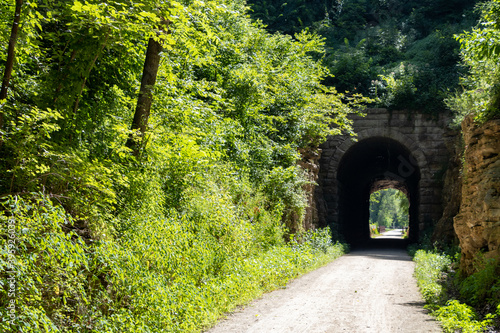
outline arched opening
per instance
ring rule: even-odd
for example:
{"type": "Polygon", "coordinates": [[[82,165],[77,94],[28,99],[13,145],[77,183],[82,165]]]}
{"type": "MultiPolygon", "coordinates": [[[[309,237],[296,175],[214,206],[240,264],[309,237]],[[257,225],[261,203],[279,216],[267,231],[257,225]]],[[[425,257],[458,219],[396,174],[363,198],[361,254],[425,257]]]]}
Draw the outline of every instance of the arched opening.
{"type": "Polygon", "coordinates": [[[370,235],[372,239],[403,239],[407,238],[409,222],[409,201],[405,191],[391,187],[387,188],[374,190],[370,195],[369,210],[369,217],[370,235]]]}
{"type": "MultiPolygon", "coordinates": [[[[337,229],[347,242],[353,246],[373,244],[377,239],[371,239],[369,225],[370,211],[369,203],[371,194],[379,190],[391,188],[397,189],[405,193],[409,201],[409,228],[408,241],[412,242],[418,240],[418,215],[420,170],[415,158],[405,146],[395,140],[384,137],[374,137],[359,141],[347,150],[340,161],[337,174],[339,199],[337,229]]],[[[406,243],[407,239],[398,241],[406,243]]]]}

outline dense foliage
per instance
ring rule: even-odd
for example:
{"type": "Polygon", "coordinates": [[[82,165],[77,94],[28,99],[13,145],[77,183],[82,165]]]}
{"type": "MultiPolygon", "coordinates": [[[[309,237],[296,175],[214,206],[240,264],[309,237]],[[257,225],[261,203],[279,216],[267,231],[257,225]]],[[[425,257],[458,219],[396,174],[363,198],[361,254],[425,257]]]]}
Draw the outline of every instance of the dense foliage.
{"type": "Polygon", "coordinates": [[[272,35],[246,15],[245,1],[98,1],[0,1],[0,68],[13,66],[5,99],[0,100],[0,197],[1,284],[8,287],[0,293],[1,331],[86,331],[129,332],[195,331],[211,323],[223,312],[343,253],[341,245],[333,245],[328,231],[304,232],[301,222],[305,211],[304,185],[309,182],[306,172],[297,166],[300,150],[313,150],[328,135],[352,130],[347,116],[362,99],[341,94],[321,84],[329,72],[318,60],[323,52],[323,40],[307,31],[293,36],[272,35]],[[139,99],[142,76],[157,73],[155,84],[148,88],[153,100],[142,131],[130,129],[139,99]],[[152,41],[161,47],[158,66],[152,70],[145,51],[152,41]],[[8,33],[16,17],[20,19],[17,33],[8,33]]]}
{"type": "Polygon", "coordinates": [[[408,227],[409,221],[408,217],[409,203],[408,199],[404,193],[395,189],[386,189],[372,193],[370,197],[370,214],[369,223],[378,226],[382,226],[400,228],[408,227]]]}
{"type": "Polygon", "coordinates": [[[427,303],[427,307],[441,324],[445,332],[466,332],[471,333],[496,331],[500,326],[500,283],[499,272],[500,266],[497,260],[488,260],[478,257],[476,271],[472,276],[464,277],[454,270],[458,265],[458,256],[447,253],[441,253],[435,250],[421,250],[416,251],[414,259],[416,263],[415,276],[423,296],[427,303]]]}
{"type": "Polygon", "coordinates": [[[0,240],[1,249],[0,264],[5,268],[2,279],[11,287],[0,291],[2,317],[1,332],[19,331],[26,332],[178,332],[195,331],[214,322],[220,314],[267,291],[284,285],[298,274],[328,262],[344,253],[341,245],[332,246],[330,233],[326,230],[306,233],[304,242],[284,245],[279,230],[279,222],[275,226],[253,225],[234,213],[224,202],[207,207],[200,203],[198,209],[190,214],[208,214],[197,218],[179,215],[161,219],[149,217],[139,220],[117,239],[86,243],[74,226],[74,220],[60,207],[55,206],[46,198],[42,196],[32,201],[11,197],[5,202],[1,216],[1,234],[15,234],[16,246],[9,249],[5,237],[0,240]],[[213,214],[215,208],[226,209],[213,214]],[[261,237],[258,242],[247,238],[261,237]],[[13,250],[15,255],[9,255],[7,250],[13,250]]]}
{"type": "Polygon", "coordinates": [[[343,5],[343,1],[339,0],[293,0],[289,1],[275,0],[249,0],[247,1],[252,10],[251,12],[253,17],[260,20],[266,24],[267,29],[273,32],[283,32],[287,34],[293,34],[312,26],[316,22],[321,21],[337,14],[341,9],[343,5]]]}
{"type": "Polygon", "coordinates": [[[340,91],[359,92],[379,99],[377,105],[394,109],[418,110],[436,115],[447,109],[444,101],[449,91],[453,91],[458,87],[460,70],[457,66],[459,59],[459,43],[454,39],[453,35],[471,27],[476,19],[473,8],[476,1],[461,0],[435,1],[409,0],[411,1],[375,0],[325,1],[315,6],[305,6],[306,1],[299,0],[289,1],[270,1],[250,0],[249,4],[253,10],[253,16],[262,20],[271,30],[293,33],[305,27],[317,32],[326,38],[327,51],[324,60],[333,75],[325,79],[325,84],[334,86],[340,91]]]}
{"type": "Polygon", "coordinates": [[[469,69],[468,74],[462,78],[461,83],[463,90],[447,100],[447,104],[458,114],[457,122],[461,121],[466,114],[473,114],[476,120],[480,122],[493,118],[498,118],[500,115],[500,65],[498,60],[500,56],[500,1],[496,0],[492,0],[477,6],[481,14],[481,18],[476,28],[471,31],[465,32],[456,37],[461,44],[461,53],[463,65],[469,69]]]}

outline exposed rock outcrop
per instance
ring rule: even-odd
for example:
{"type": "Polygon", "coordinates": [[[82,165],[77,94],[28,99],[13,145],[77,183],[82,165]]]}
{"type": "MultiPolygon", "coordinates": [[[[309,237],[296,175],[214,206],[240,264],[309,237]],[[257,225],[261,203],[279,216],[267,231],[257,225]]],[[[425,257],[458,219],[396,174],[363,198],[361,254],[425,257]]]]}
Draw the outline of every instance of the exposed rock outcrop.
{"type": "Polygon", "coordinates": [[[474,261],[477,254],[483,251],[485,258],[500,258],[500,119],[491,120],[480,126],[475,124],[472,117],[468,117],[463,121],[462,126],[465,146],[464,163],[462,174],[462,199],[459,213],[454,219],[454,227],[460,242],[460,246],[462,250],[461,269],[466,274],[471,274],[474,270],[474,261]]]}

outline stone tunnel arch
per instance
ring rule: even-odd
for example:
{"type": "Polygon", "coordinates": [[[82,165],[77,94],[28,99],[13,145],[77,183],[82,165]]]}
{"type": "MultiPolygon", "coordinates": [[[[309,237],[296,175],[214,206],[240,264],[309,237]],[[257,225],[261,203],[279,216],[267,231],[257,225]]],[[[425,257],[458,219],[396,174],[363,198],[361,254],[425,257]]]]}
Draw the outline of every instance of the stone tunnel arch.
{"type": "MultiPolygon", "coordinates": [[[[350,226],[345,221],[358,218],[345,213],[345,201],[350,195],[345,188],[349,183],[349,170],[354,169],[358,163],[367,167],[377,163],[376,155],[362,159],[363,151],[368,154],[373,149],[383,148],[391,154],[391,167],[383,171],[373,168],[365,176],[359,195],[363,202],[358,201],[359,205],[350,207],[368,216],[369,208],[368,202],[370,191],[392,187],[402,190],[408,197],[411,203],[410,221],[411,241],[417,241],[423,230],[435,225],[443,213],[442,195],[443,187],[443,176],[450,158],[449,148],[451,140],[446,126],[448,119],[445,115],[437,119],[432,119],[423,114],[416,113],[409,116],[407,112],[394,110],[390,112],[385,109],[367,109],[365,116],[352,116],[354,132],[358,134],[356,138],[346,135],[331,136],[322,146],[317,182],[319,186],[315,189],[314,224],[319,227],[330,226],[334,233],[338,233],[350,242],[367,238],[368,226],[358,235],[349,231],[350,226]],[[403,177],[397,175],[400,168],[403,172],[403,177]],[[413,169],[412,175],[405,175],[413,169]]],[[[361,220],[368,223],[367,216],[361,220]]]]}
{"type": "Polygon", "coordinates": [[[338,230],[348,243],[355,245],[365,244],[370,240],[369,227],[369,201],[371,193],[380,189],[395,188],[400,190],[407,195],[410,205],[409,214],[410,240],[418,240],[418,230],[419,184],[421,175],[418,160],[406,146],[391,138],[379,136],[375,136],[361,140],[353,144],[343,155],[339,162],[337,175],[338,189],[338,230]]]}

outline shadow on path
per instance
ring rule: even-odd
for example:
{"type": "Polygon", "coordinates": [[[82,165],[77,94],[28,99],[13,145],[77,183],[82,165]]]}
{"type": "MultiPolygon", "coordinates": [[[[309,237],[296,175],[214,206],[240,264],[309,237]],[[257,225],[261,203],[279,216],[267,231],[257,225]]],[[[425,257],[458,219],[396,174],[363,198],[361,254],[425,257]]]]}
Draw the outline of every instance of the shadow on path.
{"type": "Polygon", "coordinates": [[[405,250],[408,246],[410,242],[406,239],[402,239],[380,238],[376,238],[372,239],[370,238],[364,242],[356,244],[351,245],[351,249],[356,250],[361,250],[384,249],[400,249],[405,250]]]}
{"type": "Polygon", "coordinates": [[[374,259],[382,260],[401,261],[412,261],[411,257],[408,254],[405,249],[393,248],[354,248],[347,256],[360,257],[366,257],[374,259]]]}

